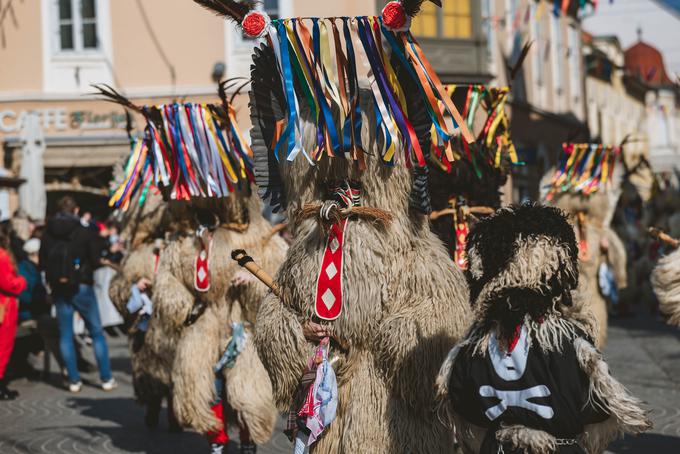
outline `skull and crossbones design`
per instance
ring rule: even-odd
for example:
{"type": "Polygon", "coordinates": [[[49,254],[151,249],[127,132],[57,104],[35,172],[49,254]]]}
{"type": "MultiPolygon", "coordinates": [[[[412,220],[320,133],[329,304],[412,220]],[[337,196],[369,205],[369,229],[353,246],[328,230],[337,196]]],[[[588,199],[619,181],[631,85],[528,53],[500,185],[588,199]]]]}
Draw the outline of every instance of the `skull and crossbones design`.
{"type": "MultiPolygon", "coordinates": [[[[481,397],[495,397],[501,402],[488,408],[484,414],[492,421],[500,417],[509,407],[519,407],[533,412],[545,419],[552,419],[554,412],[550,406],[531,402],[530,399],[547,397],[551,396],[550,389],[544,385],[533,386],[527,389],[515,390],[500,390],[488,385],[480,386],[479,393],[481,397]]],[[[511,351],[506,352],[501,349],[495,334],[491,336],[488,349],[491,361],[496,375],[504,381],[509,382],[521,379],[526,370],[529,352],[531,344],[527,329],[522,327],[517,344],[511,351]]]]}

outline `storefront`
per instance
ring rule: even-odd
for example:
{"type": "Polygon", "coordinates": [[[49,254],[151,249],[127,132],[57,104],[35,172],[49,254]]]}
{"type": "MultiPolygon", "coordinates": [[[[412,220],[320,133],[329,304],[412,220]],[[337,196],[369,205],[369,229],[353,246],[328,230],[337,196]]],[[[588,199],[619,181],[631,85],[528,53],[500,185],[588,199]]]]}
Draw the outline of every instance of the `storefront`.
{"type": "MultiPolygon", "coordinates": [[[[22,150],[26,135],[22,133],[31,115],[39,118],[41,133],[37,139],[44,142],[43,162],[48,215],[54,212],[56,203],[65,193],[74,196],[84,211],[90,211],[100,220],[109,214],[108,201],[113,165],[122,162],[129,153],[130,147],[129,128],[132,136],[138,135],[143,124],[143,119],[135,114],[127,115],[125,109],[114,104],[95,99],[86,100],[52,100],[0,103],[0,140],[3,150],[3,166],[9,176],[20,176],[22,160],[22,150]]],[[[136,104],[172,102],[172,99],[133,99],[136,104]]],[[[191,99],[196,102],[216,102],[216,96],[198,96],[191,99]]],[[[12,212],[19,208],[17,198],[13,197],[10,202],[12,212]]]]}

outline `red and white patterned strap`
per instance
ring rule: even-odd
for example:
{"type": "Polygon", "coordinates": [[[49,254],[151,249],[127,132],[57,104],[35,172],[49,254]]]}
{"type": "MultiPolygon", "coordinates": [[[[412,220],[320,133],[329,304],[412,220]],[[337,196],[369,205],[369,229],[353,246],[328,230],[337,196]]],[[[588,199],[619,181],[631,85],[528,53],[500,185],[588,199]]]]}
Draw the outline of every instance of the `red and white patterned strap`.
{"type": "MultiPolygon", "coordinates": [[[[331,226],[324,250],[318,275],[315,302],[315,312],[318,318],[329,321],[337,319],[341,315],[343,304],[343,263],[344,245],[348,227],[348,220],[346,219],[331,226]]],[[[360,190],[345,182],[344,184],[334,188],[332,200],[325,203],[321,211],[321,216],[327,219],[333,205],[347,208],[360,205],[360,190]]]]}
{"type": "Polygon", "coordinates": [[[343,246],[346,232],[347,220],[331,225],[331,227],[322,259],[320,271],[317,281],[315,308],[316,315],[323,320],[335,320],[340,316],[343,304],[343,246]]]}
{"type": "Polygon", "coordinates": [[[204,236],[202,231],[198,231],[197,235],[199,239],[200,248],[196,258],[195,264],[194,283],[196,291],[203,293],[208,292],[211,286],[210,281],[210,270],[209,266],[210,250],[212,243],[212,234],[207,234],[208,240],[204,241],[204,236]]]}

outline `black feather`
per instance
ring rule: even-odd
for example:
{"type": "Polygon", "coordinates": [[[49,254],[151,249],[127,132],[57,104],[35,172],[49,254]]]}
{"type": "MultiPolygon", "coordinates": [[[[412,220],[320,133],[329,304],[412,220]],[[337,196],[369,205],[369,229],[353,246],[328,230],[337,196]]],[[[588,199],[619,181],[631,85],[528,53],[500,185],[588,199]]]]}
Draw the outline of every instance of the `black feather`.
{"type": "MultiPolygon", "coordinates": [[[[405,11],[408,16],[414,17],[421,11],[422,5],[426,0],[402,0],[401,2],[403,7],[405,11]]],[[[441,0],[428,0],[436,5],[441,8],[442,6],[441,0]]]]}
{"type": "Polygon", "coordinates": [[[271,48],[263,44],[260,48],[255,48],[251,70],[250,108],[252,125],[251,134],[251,147],[253,154],[255,179],[259,190],[260,197],[271,205],[277,211],[286,206],[284,189],[278,161],[274,154],[273,143],[275,134],[276,122],[284,118],[285,97],[283,93],[280,79],[278,75],[274,52],[271,48]]]}
{"type": "Polygon", "coordinates": [[[519,56],[517,60],[512,67],[510,74],[510,81],[514,81],[517,75],[521,69],[524,63],[533,44],[533,41],[528,41],[530,42],[525,43],[519,56]]]}
{"type": "Polygon", "coordinates": [[[92,87],[97,91],[91,95],[99,96],[102,100],[115,103],[121,105],[134,111],[139,113],[143,113],[142,108],[134,104],[127,98],[108,85],[106,84],[93,84],[92,87]]]}
{"type": "Polygon", "coordinates": [[[255,8],[255,2],[250,0],[240,2],[233,0],[194,0],[194,2],[213,12],[222,17],[234,20],[238,23],[241,23],[247,14],[255,8]]]}

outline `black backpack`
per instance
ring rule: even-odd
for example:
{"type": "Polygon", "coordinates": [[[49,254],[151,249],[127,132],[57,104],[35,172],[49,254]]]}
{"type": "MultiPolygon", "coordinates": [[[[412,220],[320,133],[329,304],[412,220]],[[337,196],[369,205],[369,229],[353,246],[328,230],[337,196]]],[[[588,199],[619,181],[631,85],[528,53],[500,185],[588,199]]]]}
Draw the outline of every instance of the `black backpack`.
{"type": "Polygon", "coordinates": [[[80,259],[73,254],[72,237],[58,239],[50,250],[47,257],[47,264],[45,268],[46,274],[46,279],[52,289],[60,291],[72,291],[76,289],[80,283],[80,259]]]}

